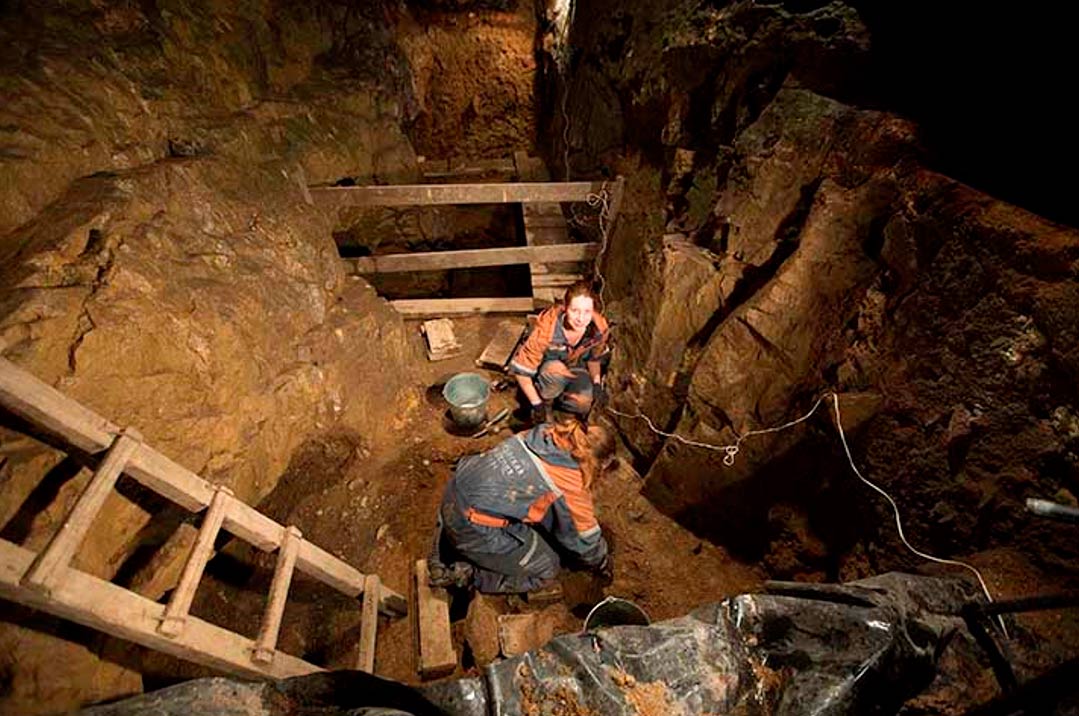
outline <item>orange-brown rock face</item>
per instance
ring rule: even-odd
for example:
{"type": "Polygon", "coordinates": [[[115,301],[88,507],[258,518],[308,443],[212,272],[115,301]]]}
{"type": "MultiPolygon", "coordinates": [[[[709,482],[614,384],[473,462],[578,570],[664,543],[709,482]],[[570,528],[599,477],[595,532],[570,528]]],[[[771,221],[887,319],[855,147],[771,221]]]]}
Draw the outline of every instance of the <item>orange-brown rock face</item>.
{"type": "MultiPolygon", "coordinates": [[[[342,427],[369,443],[389,436],[390,415],[415,403],[411,369],[419,355],[400,319],[365,282],[346,277],[331,236],[336,217],[304,204],[300,183],[331,182],[343,176],[391,181],[416,175],[415,156],[399,125],[408,100],[384,69],[330,67],[325,57],[344,50],[319,12],[207,2],[169,8],[102,3],[44,11],[29,7],[5,10],[0,92],[0,349],[5,357],[116,423],[136,427],[154,447],[211,481],[228,485],[251,504],[269,493],[303,442],[342,427]]],[[[55,712],[140,689],[137,664],[97,661],[95,641],[82,635],[69,645],[53,623],[4,606],[1,712],[55,712]]],[[[73,461],[5,428],[0,445],[0,535],[37,550],[52,534],[89,477],[73,461]]],[[[185,550],[170,542],[151,574],[138,572],[128,561],[135,552],[170,540],[155,524],[178,525],[176,510],[121,485],[74,561],[77,567],[107,579],[120,572],[154,600],[172,586],[185,550]]],[[[363,17],[337,18],[333,29],[363,36],[363,17]]],[[[391,33],[371,27],[366,46],[374,48],[391,33]]]]}
{"type": "Polygon", "coordinates": [[[536,26],[531,3],[520,2],[514,11],[488,10],[418,13],[416,23],[401,23],[398,39],[412,69],[419,114],[410,132],[416,152],[431,159],[459,160],[508,157],[518,150],[530,151],[535,143],[536,122],[533,89],[536,67],[533,50],[536,26]]]}
{"type": "MultiPolygon", "coordinates": [[[[595,39],[567,80],[571,86],[601,85],[603,89],[573,96],[583,107],[571,116],[571,165],[608,167],[627,175],[627,200],[606,263],[608,301],[618,347],[611,372],[618,425],[647,473],[645,493],[684,524],[786,579],[847,579],[883,569],[924,565],[899,542],[889,504],[854,477],[836,431],[829,396],[836,392],[856,464],[897,498],[913,543],[944,556],[969,556],[986,567],[997,596],[1073,584],[1079,560],[1074,530],[1026,513],[1024,498],[1043,496],[1072,505],[1079,490],[1079,433],[1075,429],[1079,233],[932,171],[934,157],[920,127],[890,112],[860,107],[859,68],[869,61],[871,44],[856,14],[835,4],[801,11],[734,4],[717,9],[688,3],[659,22],[654,7],[629,3],[612,16],[582,10],[582,35],[595,39]],[[1038,583],[1008,584],[997,550],[1023,554],[1038,583]],[[601,115],[611,123],[603,133],[574,134],[572,117],[601,115]],[[714,449],[663,437],[647,427],[639,413],[649,416],[658,427],[714,449]],[[813,418],[783,431],[741,437],[800,418],[817,405],[813,418]],[[738,446],[732,465],[723,446],[738,446]]],[[[1059,651],[1079,641],[1073,619],[1052,633],[1059,651]]]]}

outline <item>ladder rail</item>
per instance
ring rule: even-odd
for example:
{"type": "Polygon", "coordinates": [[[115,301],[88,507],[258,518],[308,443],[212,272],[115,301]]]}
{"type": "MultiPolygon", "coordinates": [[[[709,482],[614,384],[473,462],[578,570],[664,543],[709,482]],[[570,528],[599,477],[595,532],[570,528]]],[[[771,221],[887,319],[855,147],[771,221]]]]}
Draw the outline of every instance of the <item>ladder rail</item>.
{"type": "MultiPolygon", "coordinates": [[[[37,426],[61,438],[84,452],[97,453],[108,448],[121,430],[104,418],[0,356],[0,405],[37,426]]],[[[146,487],[193,512],[205,510],[212,501],[215,489],[213,485],[143,442],[128,463],[125,472],[146,487]]],[[[364,574],[327,552],[305,541],[298,556],[297,569],[352,598],[362,593],[364,574]]],[[[285,527],[239,500],[235,500],[224,521],[224,528],[233,535],[265,551],[277,550],[283,542],[285,527]]],[[[407,602],[402,595],[383,586],[381,611],[396,617],[403,613],[407,602]]]]}
{"type": "Polygon", "coordinates": [[[228,488],[213,485],[147,445],[135,430],[123,431],[96,413],[0,357],[0,405],[41,431],[77,450],[92,455],[108,451],[56,534],[40,555],[0,538],[0,597],[23,604],[188,660],[242,676],[279,678],[322,671],[319,667],[275,649],[293,573],[297,569],[353,598],[373,589],[365,600],[387,615],[398,616],[408,611],[404,597],[324,550],[303,539],[296,527],[286,528],[233,496],[228,488]],[[69,564],[122,473],[193,512],[206,510],[200,531],[169,604],[164,606],[126,589],[73,568],[69,564]],[[264,551],[281,550],[260,633],[255,641],[189,615],[191,603],[221,528],[264,551]]]}
{"type": "Polygon", "coordinates": [[[323,668],[279,651],[272,663],[263,665],[252,661],[251,654],[255,646],[253,640],[192,616],[188,617],[184,631],[173,639],[158,633],[158,625],[164,615],[165,606],[106,581],[70,567],[63,568],[57,586],[48,595],[20,584],[35,555],[31,551],[0,538],[0,597],[64,618],[120,638],[228,673],[249,678],[280,678],[322,672],[323,668]]]}

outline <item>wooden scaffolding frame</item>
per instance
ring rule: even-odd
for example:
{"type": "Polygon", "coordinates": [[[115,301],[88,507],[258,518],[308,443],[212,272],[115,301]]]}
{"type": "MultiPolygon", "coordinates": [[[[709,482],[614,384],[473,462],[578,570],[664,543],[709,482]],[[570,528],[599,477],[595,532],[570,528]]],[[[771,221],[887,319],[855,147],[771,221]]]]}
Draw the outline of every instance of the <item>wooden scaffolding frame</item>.
{"type": "Polygon", "coordinates": [[[29,606],[178,657],[243,677],[280,678],[317,672],[324,669],[275,649],[292,576],[295,569],[351,597],[363,597],[360,667],[372,670],[377,612],[400,617],[408,610],[404,597],[303,538],[296,526],[283,526],[236,498],[227,487],[213,485],[144,443],[137,430],[123,430],[5,359],[0,357],[0,406],[31,424],[51,444],[100,458],[93,476],[46,547],[39,554],[0,539],[0,597],[29,606]],[[178,584],[165,605],[69,566],[121,473],[188,510],[203,513],[201,527],[178,584]],[[191,616],[189,610],[218,534],[222,529],[262,550],[279,552],[260,631],[254,640],[191,616]]]}
{"type": "Polygon", "coordinates": [[[521,206],[526,245],[517,247],[395,254],[360,258],[344,259],[351,273],[359,275],[524,264],[529,264],[533,297],[500,298],[410,299],[389,302],[398,312],[411,317],[477,313],[528,313],[546,302],[556,301],[567,286],[584,277],[584,273],[569,271],[549,271],[547,264],[575,264],[594,260],[600,247],[596,242],[570,243],[566,222],[560,204],[586,202],[605,191],[609,192],[608,234],[612,233],[624,189],[624,180],[621,176],[612,182],[554,182],[533,180],[547,175],[540,161],[518,151],[512,163],[520,182],[472,184],[434,184],[379,186],[303,187],[311,204],[325,208],[391,206],[513,203],[521,206]]]}

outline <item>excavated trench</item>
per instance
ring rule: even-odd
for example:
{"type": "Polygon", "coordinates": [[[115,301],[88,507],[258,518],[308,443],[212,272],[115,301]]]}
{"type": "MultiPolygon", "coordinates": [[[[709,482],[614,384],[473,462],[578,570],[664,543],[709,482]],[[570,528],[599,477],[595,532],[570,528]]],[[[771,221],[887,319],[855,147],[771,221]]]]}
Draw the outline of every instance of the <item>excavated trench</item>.
{"type": "MultiPolygon", "coordinates": [[[[868,20],[842,3],[581,4],[566,36],[556,32],[561,5],[494,2],[324,3],[312,14],[217,18],[205,7],[174,13],[113,2],[45,23],[29,4],[19,18],[44,35],[63,29],[69,41],[37,53],[11,37],[11,87],[24,83],[39,100],[0,106],[6,179],[0,336],[4,356],[114,420],[141,427],[155,446],[351,564],[406,593],[412,564],[427,551],[440,494],[460,456],[488,449],[522,425],[516,414],[501,433],[473,439],[453,430],[439,388],[452,374],[468,370],[499,327],[498,316],[454,318],[459,355],[427,362],[417,321],[396,316],[383,299],[529,296],[527,266],[350,277],[342,258],[524,245],[519,208],[510,205],[311,212],[295,185],[417,183],[434,161],[462,166],[523,150],[545,157],[551,176],[627,179],[621,218],[602,266],[616,351],[610,374],[613,412],[600,417],[620,433],[620,466],[595,485],[598,516],[615,558],[615,581],[605,588],[585,573],[563,573],[564,601],[543,607],[504,598],[456,597],[451,611],[458,677],[478,674],[499,655],[499,616],[530,612],[542,637],[579,631],[589,609],[607,593],[631,600],[658,622],[778,579],[809,583],[846,582],[894,569],[952,576],[966,573],[922,562],[899,541],[888,504],[854,477],[827,404],[805,423],[740,441],[747,432],[791,422],[833,391],[841,396],[854,461],[898,500],[912,543],[978,566],[997,599],[1079,589],[1076,529],[1032,519],[1021,506],[1032,495],[1075,505],[1079,485],[1079,410],[1076,399],[1079,234],[936,174],[916,127],[863,82],[868,20]],[[119,106],[80,96],[60,79],[69,73],[119,106]],[[660,433],[676,433],[714,448],[739,442],[733,465],[722,450],[685,445],[660,433]],[[191,49],[215,46],[211,72],[191,49]],[[238,51],[238,34],[262,49],[238,51]],[[182,63],[165,83],[165,60],[182,63]]],[[[0,712],[48,713],[210,674],[209,670],[11,605],[0,628],[0,712]]],[[[198,519],[122,478],[107,514],[118,535],[93,535],[76,564],[160,602],[168,599],[198,519]]],[[[0,538],[38,550],[87,479],[83,464],[14,434],[26,425],[6,413],[0,462],[0,538]]],[[[360,628],[358,603],[300,575],[294,580],[278,647],[329,669],[354,669],[360,628]]],[[[191,613],[253,638],[257,632],[276,558],[222,536],[191,613]]],[[[954,714],[999,692],[986,659],[963,634],[941,658],[939,678],[901,714],[954,714]]],[[[1079,651],[1079,616],[1055,610],[1010,619],[1009,657],[1025,681],[1079,651]]],[[[376,674],[417,684],[409,621],[380,618],[376,674]]],[[[574,240],[598,240],[594,210],[565,213],[574,240]]],[[[494,394],[487,412],[520,407],[508,389],[494,394]]],[[[987,184],[1023,198],[997,168],[987,184]]],[[[506,178],[472,172],[468,182],[506,178]]],[[[942,165],[963,165],[965,148],[942,165]]]]}

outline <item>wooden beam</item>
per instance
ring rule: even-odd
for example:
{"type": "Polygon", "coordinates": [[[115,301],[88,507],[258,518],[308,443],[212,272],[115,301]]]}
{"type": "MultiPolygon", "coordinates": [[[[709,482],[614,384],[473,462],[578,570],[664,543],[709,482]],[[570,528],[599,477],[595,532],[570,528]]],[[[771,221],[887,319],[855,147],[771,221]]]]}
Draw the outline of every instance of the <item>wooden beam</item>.
{"type": "Polygon", "coordinates": [[[395,300],[390,302],[391,306],[403,315],[411,317],[483,313],[529,313],[535,309],[534,299],[530,297],[522,298],[470,298],[448,299],[419,299],[395,300]]]}
{"type": "Polygon", "coordinates": [[[608,205],[608,221],[610,225],[610,231],[612,232],[622,207],[625,189],[625,177],[618,176],[613,185],[608,205]]]}
{"type": "Polygon", "coordinates": [[[127,431],[117,437],[101,464],[78,498],[67,516],[44,550],[37,557],[23,579],[24,586],[48,592],[55,588],[61,571],[69,565],[72,558],[80,546],[120,475],[139,445],[139,437],[137,431],[127,431]]]}
{"type": "Polygon", "coordinates": [[[214,544],[221,528],[232,499],[232,490],[223,486],[219,486],[203,519],[198,535],[186,562],[179,582],[172,594],[158,629],[165,636],[176,637],[184,628],[193,599],[207,564],[213,553],[214,544]]]}
{"type": "Polygon", "coordinates": [[[374,186],[352,187],[310,187],[310,194],[317,205],[332,207],[351,206],[391,206],[471,204],[582,202],[602,188],[602,182],[516,182],[512,183],[374,186]]]}
{"type": "Polygon", "coordinates": [[[106,581],[68,567],[63,570],[57,587],[48,595],[22,587],[20,581],[35,557],[33,553],[7,541],[0,539],[0,597],[64,618],[117,637],[237,676],[276,679],[321,672],[321,668],[290,655],[279,653],[272,664],[261,666],[252,662],[250,657],[254,644],[253,640],[190,616],[185,631],[174,640],[157,633],[157,626],[164,614],[164,606],[106,581]]]}
{"type": "Polygon", "coordinates": [[[413,589],[415,599],[414,612],[415,616],[414,629],[417,663],[417,670],[423,679],[442,677],[453,672],[457,665],[457,656],[453,646],[449,615],[449,597],[445,589],[433,588],[428,583],[428,572],[426,560],[419,560],[415,563],[413,589]]]}
{"type": "Polygon", "coordinates": [[[381,586],[379,577],[375,575],[368,575],[365,579],[365,586],[363,600],[359,654],[357,661],[357,669],[373,674],[377,639],[379,594],[381,586]]]}
{"type": "Polygon", "coordinates": [[[385,255],[342,260],[353,267],[353,273],[361,274],[446,270],[450,269],[525,264],[533,261],[570,262],[591,260],[598,250],[598,243],[563,243],[544,246],[529,246],[385,255]]]}
{"type": "Polygon", "coordinates": [[[532,278],[532,283],[533,287],[549,287],[564,288],[584,279],[584,275],[577,273],[548,273],[546,274],[538,274],[532,278]]]}
{"type": "Polygon", "coordinates": [[[268,665],[274,660],[279,633],[300,546],[303,540],[300,530],[294,526],[288,526],[285,531],[283,542],[280,548],[270,589],[269,596],[252,655],[254,661],[268,665]]]}

